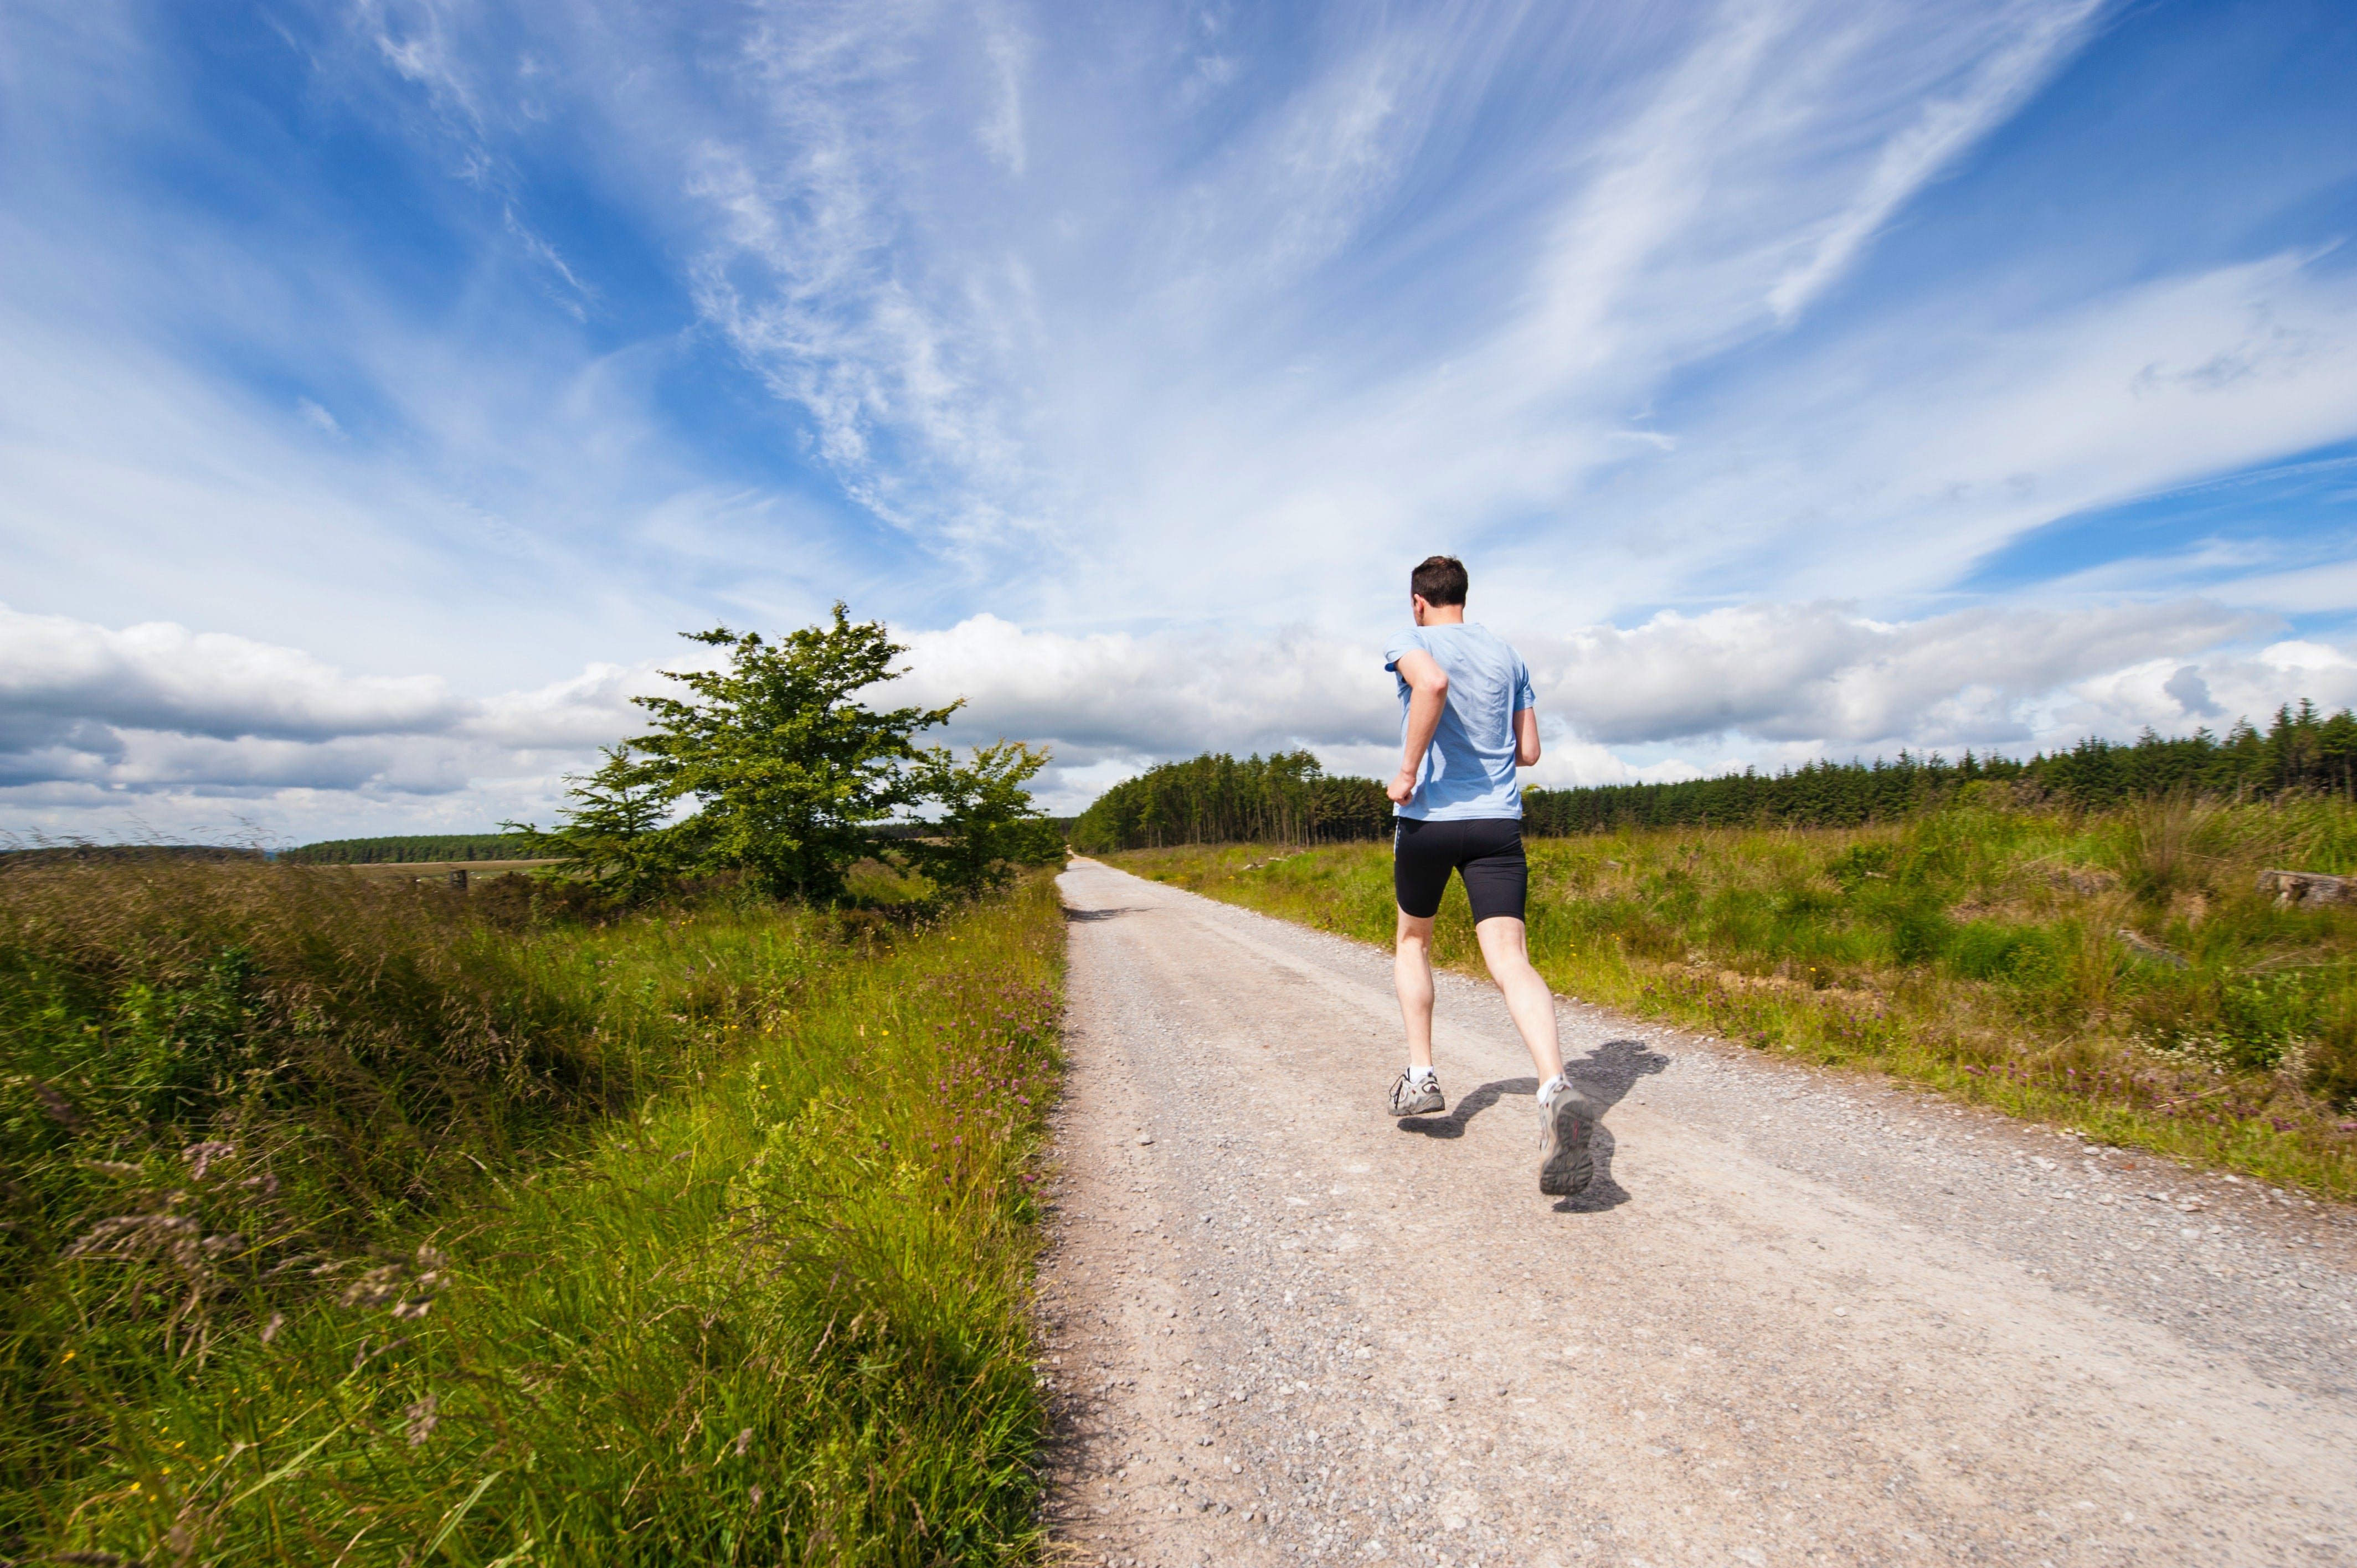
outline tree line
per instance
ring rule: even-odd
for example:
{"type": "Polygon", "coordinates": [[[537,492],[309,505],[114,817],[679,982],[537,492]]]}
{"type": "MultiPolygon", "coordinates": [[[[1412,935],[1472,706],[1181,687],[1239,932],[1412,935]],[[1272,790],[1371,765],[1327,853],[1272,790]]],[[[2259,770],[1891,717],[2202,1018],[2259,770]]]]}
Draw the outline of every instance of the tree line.
{"type": "MultiPolygon", "coordinates": [[[[1756,770],[1679,782],[1527,789],[1523,796],[1525,832],[1536,838],[1649,827],[1727,825],[1850,826],[1901,819],[1950,801],[1967,785],[2007,783],[2018,801],[2099,811],[2150,796],[2178,792],[2256,800],[2299,792],[2357,796],[2357,714],[2346,708],[2328,715],[2307,700],[2280,708],[2265,729],[2239,721],[2222,736],[2204,728],[2182,737],[2163,737],[2149,729],[2131,743],[2085,738],[2071,747],[2022,759],[1965,751],[1959,758],[1902,750],[1895,759],[1817,761],[1768,774],[1756,770]]],[[[1313,754],[1298,751],[1243,760],[1218,753],[1165,764],[1112,789],[1073,823],[1073,846],[1092,851],[1222,842],[1298,843],[1384,837],[1392,829],[1392,805],[1376,779],[1325,776],[1313,754]]]]}
{"type": "Polygon", "coordinates": [[[339,865],[362,865],[506,860],[528,857],[527,839],[517,833],[516,834],[399,835],[323,841],[280,852],[277,858],[296,863],[339,865]]]}
{"type": "Polygon", "coordinates": [[[1327,776],[1312,752],[1297,750],[1239,760],[1227,754],[1206,754],[1191,759],[1161,765],[1111,788],[1072,822],[1070,837],[1073,846],[1086,852],[1228,842],[1301,843],[1377,838],[1389,832],[1393,809],[1382,785],[1369,779],[1327,776]]]}
{"type": "Polygon", "coordinates": [[[1896,760],[1816,762],[1767,775],[1755,770],[1676,783],[1617,785],[1524,792],[1526,831],[1535,837],[1647,827],[1717,825],[1848,826],[1899,820],[1950,800],[1964,787],[1983,780],[2010,784],[2018,801],[2098,811],[2156,795],[2181,792],[2249,800],[2303,792],[2347,796],[2357,793],[2357,715],[2347,709],[2327,715],[2305,700],[2281,707],[2265,730],[2239,721],[2222,736],[2203,728],[2183,737],[2163,737],[2149,729],[2131,743],[2087,737],[2066,750],[2034,755],[2027,760],[1964,752],[1958,759],[1901,751],[1896,760]]]}

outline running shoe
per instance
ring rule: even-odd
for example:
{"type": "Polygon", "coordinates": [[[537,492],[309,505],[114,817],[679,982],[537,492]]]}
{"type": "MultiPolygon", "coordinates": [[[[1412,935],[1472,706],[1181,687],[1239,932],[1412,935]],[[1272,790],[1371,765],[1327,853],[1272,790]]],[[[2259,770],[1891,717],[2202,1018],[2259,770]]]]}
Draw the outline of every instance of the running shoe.
{"type": "Polygon", "coordinates": [[[1391,1114],[1397,1116],[1410,1116],[1439,1113],[1445,1110],[1446,1102],[1436,1075],[1417,1078],[1404,1070],[1391,1090],[1388,1102],[1391,1114]]]}
{"type": "Polygon", "coordinates": [[[1550,1197],[1569,1197],[1586,1190],[1594,1177],[1590,1144],[1600,1111],[1572,1080],[1558,1078],[1540,1100],[1542,1133],[1539,1176],[1540,1192],[1550,1197]]]}

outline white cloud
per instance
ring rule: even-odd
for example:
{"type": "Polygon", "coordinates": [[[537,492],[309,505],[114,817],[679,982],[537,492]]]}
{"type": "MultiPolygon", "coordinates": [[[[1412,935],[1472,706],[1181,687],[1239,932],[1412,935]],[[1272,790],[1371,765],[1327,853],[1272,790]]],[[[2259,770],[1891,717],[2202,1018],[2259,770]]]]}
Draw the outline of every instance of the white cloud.
{"type": "Polygon", "coordinates": [[[2018,31],[1974,66],[1958,90],[1931,97],[1913,124],[1884,143],[1872,171],[1846,207],[1824,226],[1801,261],[1780,278],[1767,297],[1777,320],[1789,321],[1854,262],[1866,243],[1921,186],[2005,118],[2070,55],[2104,0],[2083,0],[2020,17],[2018,31]]]}
{"type": "Polygon", "coordinates": [[[113,630],[62,617],[24,615],[0,605],[0,713],[22,733],[47,725],[95,724],[230,739],[250,736],[302,741],[355,734],[415,734],[447,728],[462,710],[435,677],[350,677],[300,651],[225,635],[196,633],[169,623],[151,623],[113,630]]]}
{"type": "MultiPolygon", "coordinates": [[[[1906,622],[1880,622],[1837,605],[1756,605],[1690,616],[1664,612],[1641,625],[1513,634],[1533,666],[1548,753],[1525,781],[1554,785],[1652,780],[1899,748],[2049,748],[2093,733],[2125,738],[2149,725],[2169,733],[2266,715],[2285,701],[2357,703],[2357,657],[2313,639],[2259,642],[2266,618],[2192,601],[2086,609],[1967,610],[1906,622]]],[[[553,816],[564,774],[592,763],[596,750],[644,726],[630,698],[667,688],[654,666],[593,665],[569,680],[478,699],[455,696],[436,678],[352,676],[299,651],[165,624],[113,630],[60,618],[0,613],[0,827],[94,832],[107,823],[270,819],[286,832],[394,832],[553,816]]],[[[942,738],[961,746],[1008,736],[1049,744],[1058,757],[1040,790],[1051,810],[1076,811],[1111,783],[1158,760],[1213,749],[1241,754],[1308,746],[1336,773],[1387,774],[1396,754],[1397,703],[1376,646],[1302,628],[1243,640],[1214,628],[1077,636],[1022,627],[985,613],[940,630],[902,631],[908,672],[873,700],[931,705],[966,700],[942,738]]]]}
{"type": "MultiPolygon", "coordinates": [[[[1909,748],[2025,750],[2069,744],[2090,732],[2125,739],[2148,725],[2174,734],[2246,714],[2263,723],[2276,705],[2307,695],[2332,706],[2357,702],[2357,665],[2339,649],[2311,642],[2254,643],[2274,621],[2210,603],[2182,602],[2083,608],[1971,609],[1905,622],[1879,622],[1837,604],[1752,605],[1690,616],[1667,611],[1637,627],[1512,634],[1533,668],[1548,753],[1528,780],[1546,784],[1626,782],[1909,748]]],[[[1383,775],[1395,757],[1396,703],[1376,647],[1302,629],[1248,641],[1205,630],[1075,637],[1023,628],[985,614],[947,630],[909,635],[913,672],[903,693],[931,702],[967,698],[955,727],[961,740],[1017,736],[1054,742],[1071,772],[1049,777],[1050,793],[1067,801],[1151,761],[1205,750],[1266,751],[1307,745],[1333,770],[1383,775]]]]}
{"type": "MultiPolygon", "coordinates": [[[[1076,621],[1178,616],[1218,584],[1216,562],[1251,551],[1269,583],[1318,585],[1292,612],[1249,587],[1237,611],[1329,618],[1446,520],[1461,542],[1520,532],[1509,521],[1574,502],[1587,479],[1628,460],[1630,420],[1676,371],[1784,325],[1857,262],[1870,236],[2079,44],[2091,0],[1945,0],[1898,8],[1849,0],[1772,0],[1647,15],[1609,31],[1567,15],[1498,16],[1444,6],[1312,18],[1264,94],[1199,153],[1173,159],[1149,109],[1192,40],[1149,24],[1076,27],[1018,48],[1002,7],[972,19],[922,5],[806,6],[771,16],[740,58],[759,118],[708,129],[682,153],[711,236],[697,268],[699,306],[780,395],[809,413],[819,457],[877,515],[1007,590],[1018,613],[1076,621]],[[1003,136],[944,139],[939,109],[971,104],[993,125],[1018,113],[1028,151],[1018,177],[1003,136]],[[1045,585],[1019,563],[1044,550],[1061,563],[1045,585]],[[1037,80],[1012,110],[1010,59],[1037,80]],[[1482,139],[1486,115],[1515,122],[1512,137],[1482,139]]],[[[1587,614],[1610,613],[1611,579],[1588,584],[1587,614]]]]}
{"type": "Polygon", "coordinates": [[[1391,703],[1378,650],[1298,628],[1245,641],[1214,629],[1077,636],[1029,630],[985,612],[945,630],[908,633],[909,677],[893,689],[896,697],[939,704],[963,696],[970,705],[954,722],[962,736],[1050,736],[1084,754],[1184,755],[1207,748],[1242,753],[1295,745],[1343,744],[1381,733],[1391,703]]]}
{"type": "Polygon", "coordinates": [[[479,699],[456,696],[438,676],[354,676],[299,650],[160,622],[113,629],[63,617],[25,615],[0,606],[0,797],[22,814],[17,828],[80,832],[136,812],[142,822],[221,822],[224,800],[326,823],[403,812],[431,826],[455,813],[477,829],[511,811],[549,813],[563,775],[592,760],[595,749],[640,727],[629,698],[668,685],[651,667],[593,666],[570,680],[479,699]]]}
{"type": "Polygon", "coordinates": [[[1843,606],[1757,605],[1687,616],[1667,611],[1631,631],[1607,626],[1523,642],[1536,682],[1581,734],[1609,744],[1631,745],[1733,732],[1772,742],[1803,741],[1835,747],[1894,739],[1926,745],[2020,743],[2036,736],[2036,705],[2071,682],[2160,655],[2180,659],[2251,634],[2266,623],[2215,606],[2187,603],[2072,611],[1973,609],[1898,625],[1871,620],[1843,606]]]}
{"type": "Polygon", "coordinates": [[[999,11],[987,10],[983,14],[984,50],[993,76],[991,101],[980,128],[981,141],[994,161],[1013,177],[1024,175],[1028,160],[1023,112],[1024,78],[1031,50],[1030,44],[1009,16],[999,11]]]}

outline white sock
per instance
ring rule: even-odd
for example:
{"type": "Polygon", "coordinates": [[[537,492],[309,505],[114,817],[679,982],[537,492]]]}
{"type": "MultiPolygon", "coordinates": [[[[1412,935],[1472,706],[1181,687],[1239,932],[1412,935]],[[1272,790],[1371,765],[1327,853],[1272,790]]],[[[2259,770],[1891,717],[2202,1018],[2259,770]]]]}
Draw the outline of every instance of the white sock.
{"type": "Polygon", "coordinates": [[[1407,1069],[1408,1077],[1413,1080],[1420,1081],[1433,1079],[1437,1075],[1433,1066],[1421,1066],[1411,1063],[1407,1069]]]}
{"type": "Polygon", "coordinates": [[[1538,1098],[1543,1106],[1551,1100],[1568,1083],[1567,1075],[1560,1073],[1542,1086],[1538,1091],[1538,1098]]]}

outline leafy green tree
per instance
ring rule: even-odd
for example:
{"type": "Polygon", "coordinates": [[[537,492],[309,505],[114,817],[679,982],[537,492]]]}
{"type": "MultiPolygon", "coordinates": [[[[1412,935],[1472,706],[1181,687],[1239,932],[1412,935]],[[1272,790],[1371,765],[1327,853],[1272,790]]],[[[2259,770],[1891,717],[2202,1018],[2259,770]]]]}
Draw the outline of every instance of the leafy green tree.
{"type": "Polygon", "coordinates": [[[727,650],[727,666],[717,671],[664,671],[694,693],[691,698],[640,697],[657,728],[629,744],[640,756],[639,775],[670,800],[696,800],[695,815],[664,832],[690,841],[682,858],[690,869],[741,868],[773,896],[826,901],[841,895],[845,871],[871,850],[869,827],[918,802],[913,735],[946,721],[956,707],[873,710],[856,699],[860,691],[894,678],[893,660],[905,651],[878,622],[853,623],[838,602],[830,626],[796,630],[775,642],[721,628],[687,635],[694,641],[727,650]]]}
{"type": "Polygon", "coordinates": [[[1021,787],[1049,757],[1022,742],[982,747],[962,767],[945,748],[919,749],[914,736],[946,721],[957,707],[872,709],[858,695],[897,677],[891,663],[903,651],[879,622],[854,623],[839,602],[829,624],[795,631],[775,641],[721,627],[686,636],[727,652],[723,669],[665,672],[691,695],[636,697],[655,727],[610,749],[597,772],[572,779],[565,822],[548,834],[524,826],[537,852],[563,855],[627,897],[639,897],[687,872],[747,871],[770,896],[826,902],[840,897],[848,868],[866,854],[889,854],[916,865],[945,891],[961,894],[1004,884],[1016,866],[1052,860],[1061,844],[1021,787]],[[924,839],[880,843],[873,830],[899,813],[939,808],[924,839]]]}
{"type": "Polygon", "coordinates": [[[975,747],[969,763],[961,767],[947,747],[931,747],[921,753],[913,773],[917,791],[940,811],[926,837],[899,841],[894,847],[901,856],[945,893],[967,895],[1006,885],[1023,866],[1055,863],[1063,854],[1062,835],[1037,810],[1023,785],[1051,759],[1046,750],[1003,739],[993,745],[975,747]]]}
{"type": "Polygon", "coordinates": [[[568,777],[566,822],[546,833],[529,823],[503,822],[500,825],[520,835],[527,854],[562,857],[596,875],[603,886],[618,897],[631,902],[662,886],[679,873],[689,855],[683,835],[662,831],[673,802],[625,743],[603,749],[605,763],[591,774],[568,777]]]}

